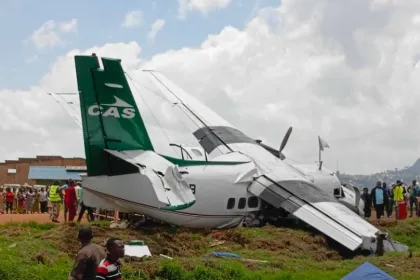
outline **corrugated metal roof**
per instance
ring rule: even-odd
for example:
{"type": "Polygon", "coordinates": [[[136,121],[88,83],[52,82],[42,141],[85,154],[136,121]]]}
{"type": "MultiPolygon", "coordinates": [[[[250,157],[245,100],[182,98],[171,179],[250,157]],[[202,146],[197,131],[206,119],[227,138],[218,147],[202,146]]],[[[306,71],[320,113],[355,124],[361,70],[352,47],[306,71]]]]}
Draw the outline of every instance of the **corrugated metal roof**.
{"type": "Polygon", "coordinates": [[[32,179],[55,180],[66,180],[70,179],[75,180],[81,180],[80,174],[85,172],[79,171],[67,171],[65,167],[59,166],[30,166],[29,172],[28,179],[32,179]]]}

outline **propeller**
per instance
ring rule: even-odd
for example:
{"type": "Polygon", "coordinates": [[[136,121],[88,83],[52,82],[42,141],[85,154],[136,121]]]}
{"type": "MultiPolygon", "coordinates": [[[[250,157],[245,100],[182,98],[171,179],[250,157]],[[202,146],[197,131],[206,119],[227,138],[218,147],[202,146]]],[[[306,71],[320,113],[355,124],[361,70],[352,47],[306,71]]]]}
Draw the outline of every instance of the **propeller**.
{"type": "Polygon", "coordinates": [[[286,133],[280,146],[280,149],[278,150],[262,143],[262,140],[255,140],[258,144],[277,157],[278,157],[282,160],[284,160],[286,158],[282,152],[286,145],[292,132],[292,127],[289,127],[289,128],[286,133]]]}
{"type": "Polygon", "coordinates": [[[293,127],[289,127],[289,128],[286,133],[280,146],[279,153],[281,154],[287,143],[292,132],[293,127]]]}

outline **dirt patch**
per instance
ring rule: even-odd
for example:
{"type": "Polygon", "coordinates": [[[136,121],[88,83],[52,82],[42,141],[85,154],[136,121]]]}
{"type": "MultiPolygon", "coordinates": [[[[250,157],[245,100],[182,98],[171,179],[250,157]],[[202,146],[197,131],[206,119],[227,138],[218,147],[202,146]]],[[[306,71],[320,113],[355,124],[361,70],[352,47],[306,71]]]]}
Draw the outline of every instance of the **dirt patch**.
{"type": "Polygon", "coordinates": [[[321,261],[326,260],[339,260],[343,258],[335,248],[331,248],[331,245],[326,237],[320,234],[293,230],[295,229],[284,228],[266,227],[266,230],[271,238],[259,238],[248,245],[252,249],[256,249],[270,251],[274,253],[279,251],[283,256],[292,257],[303,257],[321,261]]]}
{"type": "MultiPolygon", "coordinates": [[[[97,227],[92,227],[94,237],[93,242],[101,245],[105,245],[106,240],[112,237],[118,237],[124,241],[135,240],[143,240],[148,246],[152,254],[156,255],[163,254],[170,256],[185,257],[190,257],[194,256],[198,253],[202,252],[203,248],[207,248],[210,241],[206,231],[199,233],[187,230],[177,229],[144,229],[140,230],[124,229],[117,229],[97,227]]],[[[58,249],[71,255],[76,254],[80,246],[77,240],[77,235],[78,227],[74,225],[61,225],[44,234],[44,238],[50,240],[58,249]]]]}
{"type": "MultiPolygon", "coordinates": [[[[278,228],[270,226],[260,229],[253,229],[256,236],[252,237],[247,235],[247,229],[233,229],[221,231],[204,231],[184,229],[178,229],[167,227],[162,227],[151,229],[131,230],[133,229],[113,229],[109,228],[93,227],[94,239],[93,241],[98,244],[104,245],[107,239],[111,237],[118,237],[125,241],[134,240],[144,240],[153,255],[163,254],[168,256],[186,258],[199,257],[211,251],[230,251],[235,248],[242,248],[248,251],[265,251],[272,255],[291,257],[298,257],[311,258],[317,260],[338,260],[343,258],[335,249],[330,249],[328,241],[323,235],[311,233],[285,228],[278,228]],[[222,245],[213,248],[209,245],[216,240],[222,240],[226,242],[222,245]]],[[[76,254],[80,246],[76,239],[78,227],[69,225],[61,225],[44,234],[44,238],[50,240],[58,250],[73,256],[76,254]]],[[[132,262],[128,258],[127,262],[132,262]]]]}
{"type": "Polygon", "coordinates": [[[14,226],[10,226],[8,227],[1,227],[0,230],[0,234],[3,238],[10,239],[14,237],[21,236],[21,235],[30,234],[30,228],[26,227],[14,226]]]}
{"type": "Polygon", "coordinates": [[[370,221],[371,224],[381,229],[389,229],[394,227],[398,225],[398,221],[397,221],[394,219],[383,219],[381,220],[374,220],[370,221]]]}

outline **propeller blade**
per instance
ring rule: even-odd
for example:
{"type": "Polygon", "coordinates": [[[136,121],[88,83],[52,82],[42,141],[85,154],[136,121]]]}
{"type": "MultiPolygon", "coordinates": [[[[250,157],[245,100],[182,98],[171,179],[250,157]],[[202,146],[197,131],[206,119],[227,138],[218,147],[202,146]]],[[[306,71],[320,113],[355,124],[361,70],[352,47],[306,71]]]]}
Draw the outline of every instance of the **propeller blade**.
{"type": "Polygon", "coordinates": [[[286,133],[281,144],[279,151],[279,153],[283,153],[282,152],[286,145],[292,132],[292,127],[289,127],[289,128],[286,133]]]}

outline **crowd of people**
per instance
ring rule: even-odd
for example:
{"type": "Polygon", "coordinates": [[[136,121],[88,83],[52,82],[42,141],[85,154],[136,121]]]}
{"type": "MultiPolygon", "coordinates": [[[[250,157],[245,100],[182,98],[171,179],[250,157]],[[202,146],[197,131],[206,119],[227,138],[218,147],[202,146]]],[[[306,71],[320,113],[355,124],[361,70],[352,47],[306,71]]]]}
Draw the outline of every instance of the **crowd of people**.
{"type": "Polygon", "coordinates": [[[383,216],[391,217],[394,211],[396,219],[398,219],[400,211],[404,210],[399,208],[403,205],[409,205],[410,217],[413,217],[413,212],[418,216],[420,216],[420,210],[418,198],[420,198],[420,187],[417,181],[413,180],[411,185],[407,186],[402,180],[397,180],[395,184],[388,186],[386,182],[378,181],[375,187],[369,192],[368,188],[364,188],[361,197],[364,202],[364,212],[365,218],[370,218],[371,214],[371,208],[374,207],[376,214],[376,218],[379,219],[383,216]]]}
{"type": "Polygon", "coordinates": [[[25,186],[18,188],[6,188],[0,187],[0,213],[15,214],[43,213],[48,213],[48,190],[45,188],[36,189],[30,186],[25,186]]]}
{"type": "Polygon", "coordinates": [[[82,199],[83,190],[82,187],[81,182],[76,182],[72,180],[67,180],[62,186],[57,180],[50,186],[38,188],[30,186],[24,186],[12,188],[8,187],[6,188],[0,187],[0,214],[22,214],[45,213],[50,214],[50,217],[53,222],[58,223],[58,219],[62,208],[64,209],[64,221],[73,222],[78,213],[77,221],[80,222],[85,212],[88,211],[88,221],[94,221],[94,209],[83,204],[82,199]]]}

